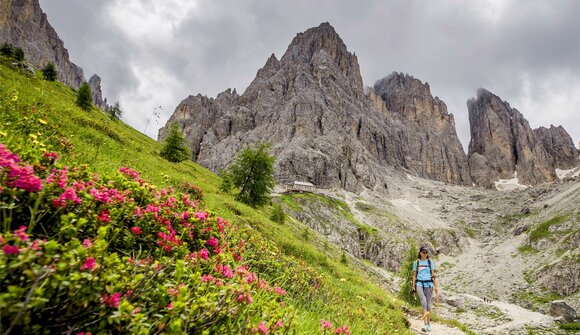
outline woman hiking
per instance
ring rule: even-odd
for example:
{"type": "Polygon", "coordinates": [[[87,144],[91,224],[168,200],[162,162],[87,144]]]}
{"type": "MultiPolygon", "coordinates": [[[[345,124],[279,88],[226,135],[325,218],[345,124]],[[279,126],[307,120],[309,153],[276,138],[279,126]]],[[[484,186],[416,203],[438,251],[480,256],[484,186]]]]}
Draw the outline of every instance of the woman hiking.
{"type": "Polygon", "coordinates": [[[419,251],[418,260],[413,263],[413,291],[418,293],[421,302],[423,313],[423,320],[425,324],[421,331],[430,331],[431,329],[430,321],[431,301],[433,290],[434,289],[437,295],[438,291],[435,273],[435,263],[429,259],[429,251],[427,247],[422,246],[419,251]]]}

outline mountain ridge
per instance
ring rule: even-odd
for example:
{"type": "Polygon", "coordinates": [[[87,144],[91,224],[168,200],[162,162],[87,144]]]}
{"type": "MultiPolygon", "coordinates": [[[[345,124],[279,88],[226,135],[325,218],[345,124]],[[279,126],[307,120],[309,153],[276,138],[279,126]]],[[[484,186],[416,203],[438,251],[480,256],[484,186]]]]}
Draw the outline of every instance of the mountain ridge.
{"type": "MultiPolygon", "coordinates": [[[[395,72],[376,82],[374,86],[365,92],[356,55],[350,52],[338,34],[327,21],[295,36],[280,60],[273,53],[258,71],[254,79],[239,97],[222,91],[214,101],[206,97],[203,103],[186,99],[177,106],[174,113],[159,132],[158,139],[163,140],[169,124],[177,122],[191,146],[194,160],[214,171],[225,168],[237,151],[243,146],[262,141],[273,142],[273,154],[278,157],[276,178],[280,184],[304,179],[320,187],[340,187],[348,190],[375,189],[388,190],[389,177],[405,173],[453,184],[492,188],[499,178],[511,179],[517,170],[506,165],[493,174],[488,171],[490,166],[497,166],[501,158],[483,156],[476,150],[466,155],[457,136],[453,114],[448,113],[446,104],[440,99],[432,96],[429,85],[411,76],[395,72]]],[[[520,167],[517,176],[528,185],[556,181],[555,164],[560,161],[552,157],[569,157],[569,153],[558,153],[565,149],[553,145],[550,156],[528,126],[521,136],[528,136],[536,147],[532,152],[537,158],[532,159],[525,149],[527,160],[542,168],[529,168],[530,163],[520,167]]],[[[476,130],[484,124],[472,124],[472,136],[484,136],[476,130]]],[[[558,136],[569,137],[565,131],[558,136]]],[[[522,125],[527,123],[522,115],[522,125]]],[[[575,164],[569,159],[569,165],[575,164]]]]}

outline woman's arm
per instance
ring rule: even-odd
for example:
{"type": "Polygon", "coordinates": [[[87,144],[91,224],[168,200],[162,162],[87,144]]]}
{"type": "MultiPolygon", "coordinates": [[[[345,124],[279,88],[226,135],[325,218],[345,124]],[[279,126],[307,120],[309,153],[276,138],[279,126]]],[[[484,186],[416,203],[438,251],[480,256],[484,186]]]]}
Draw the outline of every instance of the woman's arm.
{"type": "Polygon", "coordinates": [[[437,281],[436,279],[435,270],[432,270],[431,273],[433,281],[435,293],[436,292],[437,294],[438,290],[437,281]]]}

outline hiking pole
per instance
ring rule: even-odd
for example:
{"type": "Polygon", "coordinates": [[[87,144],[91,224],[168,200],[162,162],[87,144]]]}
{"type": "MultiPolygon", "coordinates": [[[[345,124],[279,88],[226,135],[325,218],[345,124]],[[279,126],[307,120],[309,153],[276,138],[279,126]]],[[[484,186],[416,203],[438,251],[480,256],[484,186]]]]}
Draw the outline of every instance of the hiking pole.
{"type": "Polygon", "coordinates": [[[440,315],[440,306],[438,300],[438,289],[436,292],[436,298],[437,312],[437,316],[439,319],[440,315]]]}

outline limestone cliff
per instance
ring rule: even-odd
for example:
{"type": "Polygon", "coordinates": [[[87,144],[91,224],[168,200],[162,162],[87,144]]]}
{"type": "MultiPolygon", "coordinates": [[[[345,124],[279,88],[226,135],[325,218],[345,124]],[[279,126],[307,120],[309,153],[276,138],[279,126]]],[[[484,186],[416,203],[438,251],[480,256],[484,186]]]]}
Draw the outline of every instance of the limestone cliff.
{"type": "Polygon", "coordinates": [[[534,185],[541,183],[555,181],[557,177],[549,156],[542,143],[537,137],[522,114],[497,96],[484,89],[479,89],[477,99],[470,99],[467,104],[468,108],[471,134],[471,140],[469,145],[468,158],[472,178],[477,185],[488,187],[492,187],[495,180],[502,179],[510,179],[516,176],[521,184],[534,185]]]}

